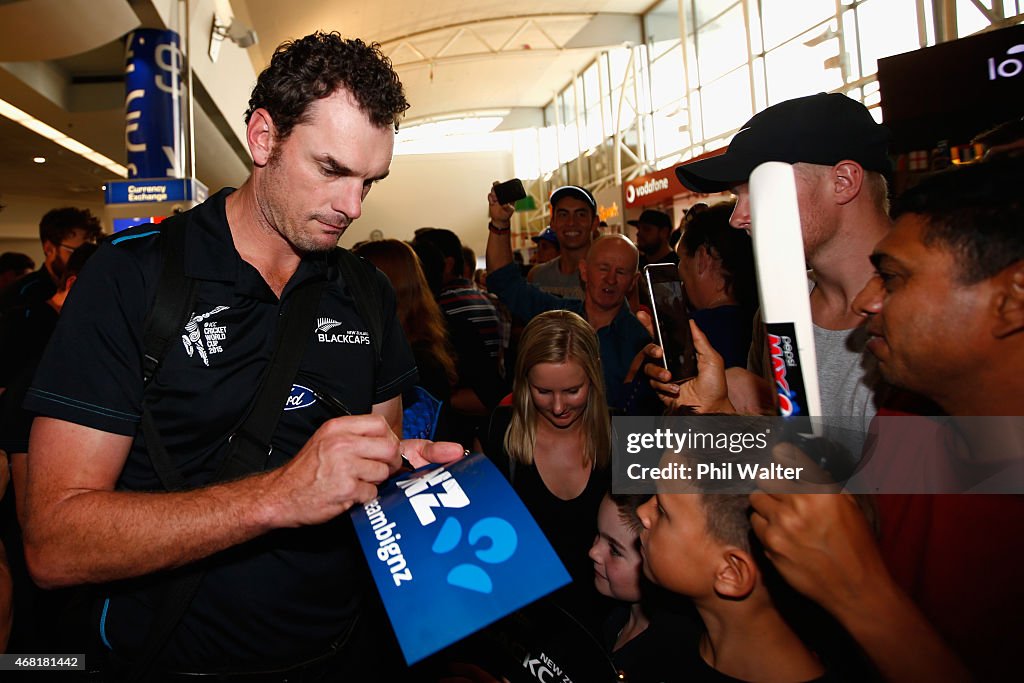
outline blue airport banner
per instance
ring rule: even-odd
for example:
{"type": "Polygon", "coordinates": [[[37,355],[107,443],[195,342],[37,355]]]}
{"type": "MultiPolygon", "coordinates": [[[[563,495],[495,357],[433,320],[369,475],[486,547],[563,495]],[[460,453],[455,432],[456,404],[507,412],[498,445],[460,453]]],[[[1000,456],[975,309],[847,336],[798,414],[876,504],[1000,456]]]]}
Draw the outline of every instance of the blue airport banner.
{"type": "Polygon", "coordinates": [[[548,542],[509,484],[485,456],[476,454],[446,466],[431,465],[385,482],[377,498],[352,510],[355,529],[407,663],[413,664],[570,582],[569,575],[548,542]]]}
{"type": "Polygon", "coordinates": [[[154,29],[138,29],[130,35],[126,52],[125,97],[126,122],[125,135],[129,178],[181,177],[184,173],[181,105],[182,88],[181,77],[183,61],[178,34],[174,31],[154,29]]]}
{"type": "Polygon", "coordinates": [[[106,205],[119,204],[138,204],[158,202],[185,202],[192,201],[200,203],[208,197],[208,189],[204,184],[195,179],[160,178],[107,181],[105,192],[105,201],[106,205]]]}

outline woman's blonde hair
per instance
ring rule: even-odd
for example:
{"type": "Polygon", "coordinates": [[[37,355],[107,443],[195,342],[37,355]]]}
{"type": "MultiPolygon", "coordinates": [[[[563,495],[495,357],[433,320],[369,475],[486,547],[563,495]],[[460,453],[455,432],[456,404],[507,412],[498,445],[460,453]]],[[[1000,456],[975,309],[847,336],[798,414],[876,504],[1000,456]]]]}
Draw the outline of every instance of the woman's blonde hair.
{"type": "Polygon", "coordinates": [[[536,440],[536,425],[538,416],[531,397],[528,374],[536,364],[574,362],[584,370],[590,384],[587,404],[580,418],[584,436],[583,461],[587,465],[602,469],[610,463],[611,427],[596,333],[584,319],[571,311],[557,310],[544,313],[533,318],[522,332],[515,369],[513,389],[513,409],[510,425],[505,435],[504,446],[510,457],[524,464],[532,464],[536,440]]]}
{"type": "Polygon", "coordinates": [[[432,295],[415,252],[408,244],[394,239],[386,239],[362,243],[353,252],[368,260],[388,277],[395,291],[398,320],[411,346],[422,346],[441,364],[451,385],[457,381],[454,353],[449,343],[443,315],[432,295]]]}

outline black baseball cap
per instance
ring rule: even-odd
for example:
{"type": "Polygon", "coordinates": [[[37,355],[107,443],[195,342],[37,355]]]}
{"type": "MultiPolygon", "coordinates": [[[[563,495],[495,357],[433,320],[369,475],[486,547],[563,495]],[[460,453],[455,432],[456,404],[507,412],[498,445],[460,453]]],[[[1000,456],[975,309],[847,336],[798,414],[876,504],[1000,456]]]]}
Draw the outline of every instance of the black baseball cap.
{"type": "Polygon", "coordinates": [[[672,220],[665,212],[649,209],[643,211],[639,218],[635,220],[630,220],[626,222],[630,225],[637,226],[642,223],[652,225],[658,228],[662,228],[671,230],[673,227],[672,220]]]}
{"type": "Polygon", "coordinates": [[[733,138],[724,154],[676,167],[678,180],[689,189],[699,192],[717,192],[746,181],[753,170],[766,161],[800,162],[830,166],[847,159],[857,162],[866,170],[889,174],[893,170],[888,154],[889,130],[876,122],[863,104],[842,94],[817,94],[785,101],[761,111],[744,124],[733,138]]]}
{"type": "Polygon", "coordinates": [[[593,196],[589,191],[582,187],[574,185],[566,185],[555,189],[552,193],[550,199],[550,203],[553,209],[562,198],[569,197],[573,197],[588,204],[596,213],[597,209],[597,205],[593,196]]]}

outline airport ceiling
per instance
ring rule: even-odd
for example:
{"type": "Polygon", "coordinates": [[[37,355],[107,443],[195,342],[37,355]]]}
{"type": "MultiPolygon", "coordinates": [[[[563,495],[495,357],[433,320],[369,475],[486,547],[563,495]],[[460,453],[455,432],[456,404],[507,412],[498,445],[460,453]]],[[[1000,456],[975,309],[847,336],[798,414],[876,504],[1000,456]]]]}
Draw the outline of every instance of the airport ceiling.
{"type": "MultiPolygon", "coordinates": [[[[505,129],[541,124],[541,108],[603,49],[643,39],[640,18],[657,0],[517,0],[513,5],[503,0],[313,0],[190,0],[191,7],[233,17],[255,31],[260,41],[246,51],[257,72],[266,65],[279,42],[318,30],[337,30],[344,36],[379,42],[396,65],[411,104],[405,124],[494,111],[505,116],[505,129]]],[[[124,36],[137,26],[162,26],[156,6],[174,7],[178,0],[0,0],[0,97],[117,162],[124,164],[123,75],[124,36]]],[[[111,173],[0,116],[0,194],[24,194],[73,200],[92,196],[111,173]],[[47,157],[46,165],[32,162],[35,156],[47,157]]],[[[225,133],[225,127],[241,127],[240,121],[224,119],[197,88],[196,124],[197,176],[212,187],[237,183],[245,176],[247,156],[236,137],[225,133]]]]}

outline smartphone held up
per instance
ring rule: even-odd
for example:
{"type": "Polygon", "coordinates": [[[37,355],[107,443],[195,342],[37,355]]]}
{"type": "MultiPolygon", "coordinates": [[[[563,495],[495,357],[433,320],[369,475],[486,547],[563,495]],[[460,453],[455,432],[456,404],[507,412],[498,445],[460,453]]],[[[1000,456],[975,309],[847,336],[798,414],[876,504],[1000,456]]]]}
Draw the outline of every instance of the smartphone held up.
{"type": "Polygon", "coordinates": [[[644,276],[650,297],[656,342],[663,350],[662,364],[671,374],[674,382],[684,381],[697,375],[697,361],[689,323],[689,307],[687,298],[675,264],[650,264],[644,268],[644,276]]]}
{"type": "Polygon", "coordinates": [[[495,185],[491,188],[496,197],[499,204],[506,205],[514,204],[521,199],[525,198],[527,194],[521,180],[517,178],[512,179],[495,185]]]}

